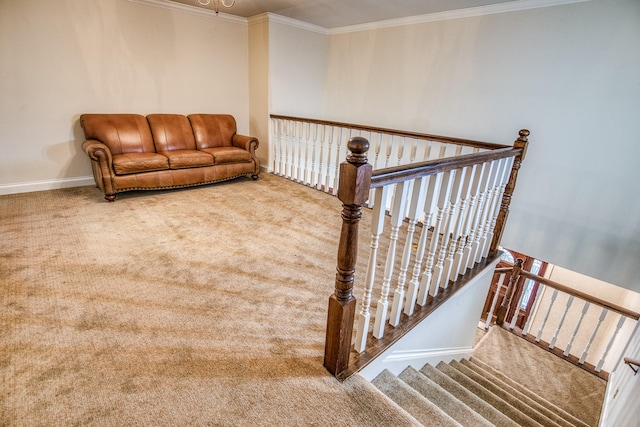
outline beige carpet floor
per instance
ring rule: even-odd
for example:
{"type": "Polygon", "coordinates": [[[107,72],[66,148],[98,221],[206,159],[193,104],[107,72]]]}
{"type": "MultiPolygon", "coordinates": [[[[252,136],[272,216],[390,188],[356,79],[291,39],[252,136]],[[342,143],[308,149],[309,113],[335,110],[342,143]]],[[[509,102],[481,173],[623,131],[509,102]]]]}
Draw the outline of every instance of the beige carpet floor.
{"type": "Polygon", "coordinates": [[[245,179],[185,190],[121,194],[115,203],[106,203],[96,188],[84,187],[0,197],[0,425],[19,426],[106,425],[112,426],[207,425],[232,426],[272,425],[365,426],[372,425],[412,425],[412,420],[400,414],[376,389],[357,375],[340,384],[322,366],[327,300],[333,289],[337,243],[340,227],[340,203],[336,198],[264,173],[257,182],[245,179]]]}
{"type": "Polygon", "coordinates": [[[591,426],[597,426],[603,402],[606,385],[606,381],[589,373],[550,353],[499,327],[493,326],[487,334],[482,337],[473,352],[473,357],[487,364],[533,392],[591,426]]]}

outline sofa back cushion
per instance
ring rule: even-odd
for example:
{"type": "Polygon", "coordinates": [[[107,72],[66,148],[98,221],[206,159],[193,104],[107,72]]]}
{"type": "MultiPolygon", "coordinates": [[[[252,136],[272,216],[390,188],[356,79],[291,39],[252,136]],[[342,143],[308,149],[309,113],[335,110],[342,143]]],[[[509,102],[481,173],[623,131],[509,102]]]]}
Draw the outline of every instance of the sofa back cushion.
{"type": "Polygon", "coordinates": [[[193,132],[189,121],[186,116],[177,114],[152,114],[147,116],[157,152],[163,152],[177,150],[195,150],[196,146],[193,132]]]}
{"type": "Polygon", "coordinates": [[[225,114],[191,114],[188,117],[192,127],[196,145],[198,149],[221,147],[228,147],[232,146],[232,138],[236,131],[236,122],[233,116],[225,114]]]}
{"type": "Polygon", "coordinates": [[[151,152],[155,152],[153,140],[149,125],[145,117],[141,115],[133,114],[82,114],[80,120],[80,122],[85,134],[85,138],[98,140],[108,146],[113,155],[129,153],[151,152]]]}

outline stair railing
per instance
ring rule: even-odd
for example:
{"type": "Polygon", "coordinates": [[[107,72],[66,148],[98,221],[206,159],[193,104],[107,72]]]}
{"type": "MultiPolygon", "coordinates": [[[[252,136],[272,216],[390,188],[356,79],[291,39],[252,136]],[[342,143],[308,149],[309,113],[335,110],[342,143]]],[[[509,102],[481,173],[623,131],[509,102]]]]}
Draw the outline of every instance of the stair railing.
{"type": "Polygon", "coordinates": [[[640,313],[612,303],[524,270],[522,270],[522,260],[518,259],[512,268],[507,267],[495,269],[494,278],[498,284],[487,318],[486,327],[490,324],[492,317],[496,316],[496,324],[520,334],[529,341],[536,344],[600,377],[608,379],[608,372],[602,368],[619,359],[625,346],[614,343],[626,343],[636,323],[640,317],[640,313]],[[525,292],[521,293],[520,300],[511,313],[507,313],[516,290],[514,285],[522,276],[540,285],[534,295],[533,307],[523,328],[519,330],[515,326],[525,292]],[[501,304],[496,308],[505,279],[509,274],[510,278],[501,304]],[[573,353],[576,348],[582,350],[573,353]]]}
{"type": "Polygon", "coordinates": [[[339,183],[339,164],[349,154],[345,142],[355,136],[366,137],[371,149],[368,154],[368,161],[374,170],[472,153],[509,147],[509,146],[478,141],[356,124],[279,115],[271,115],[270,155],[268,164],[269,172],[335,195],[337,194],[339,183]]]}
{"type": "Polygon", "coordinates": [[[351,352],[359,353],[376,346],[374,353],[379,354],[410,329],[404,326],[421,320],[413,311],[420,311],[422,317],[430,312],[420,308],[439,298],[438,294],[465,277],[475,274],[475,268],[496,254],[521,162],[526,151],[528,131],[522,129],[513,147],[497,145],[492,149],[375,170],[368,160],[369,141],[361,136],[352,137],[347,144],[350,153],[339,169],[337,196],[343,202],[341,238],[339,242],[335,291],[329,300],[324,365],[335,376],[342,379],[355,371],[349,365],[351,352]],[[358,246],[358,229],[363,207],[368,200],[373,208],[370,253],[366,275],[364,293],[358,316],[355,345],[352,341],[356,311],[356,300],[353,293],[358,246]],[[380,288],[374,317],[372,303],[372,295],[376,282],[380,288]],[[378,248],[383,241],[387,257],[379,261],[378,248]],[[390,230],[389,235],[380,236],[388,223],[390,230]],[[413,244],[416,230],[420,230],[417,246],[413,244]],[[385,338],[389,329],[394,329],[393,337],[385,338]],[[391,282],[395,280],[397,284],[392,293],[391,282]],[[375,344],[384,338],[384,344],[375,344]]]}

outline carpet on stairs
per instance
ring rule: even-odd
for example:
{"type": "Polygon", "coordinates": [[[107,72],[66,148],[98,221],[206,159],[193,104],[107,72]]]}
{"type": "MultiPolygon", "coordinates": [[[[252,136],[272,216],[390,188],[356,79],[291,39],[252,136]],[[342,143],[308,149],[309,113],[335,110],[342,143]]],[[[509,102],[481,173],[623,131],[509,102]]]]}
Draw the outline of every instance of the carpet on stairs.
{"type": "Polygon", "coordinates": [[[575,426],[584,427],[588,425],[542,398],[523,392],[521,386],[515,387],[504,381],[500,374],[496,375],[482,362],[471,359],[464,359],[459,362],[455,360],[448,364],[440,363],[435,367],[427,364],[419,371],[410,366],[397,376],[385,369],[372,383],[410,415],[425,426],[483,426],[568,427],[575,426]]]}

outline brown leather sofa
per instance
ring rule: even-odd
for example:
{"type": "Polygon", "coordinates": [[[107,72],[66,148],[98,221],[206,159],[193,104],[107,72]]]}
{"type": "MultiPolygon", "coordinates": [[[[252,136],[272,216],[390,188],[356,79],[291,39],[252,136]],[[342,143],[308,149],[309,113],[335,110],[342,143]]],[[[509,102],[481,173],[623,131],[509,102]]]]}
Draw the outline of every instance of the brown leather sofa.
{"type": "Polygon", "coordinates": [[[176,114],[152,114],[145,117],[137,114],[82,114],[80,120],[86,139],[81,147],[91,159],[94,178],[98,188],[104,192],[106,201],[114,201],[117,193],[127,191],[177,188],[212,183],[242,176],[250,176],[257,180],[259,172],[259,162],[254,153],[259,143],[256,138],[237,134],[234,116],[221,114],[193,114],[188,116],[176,114]]]}

